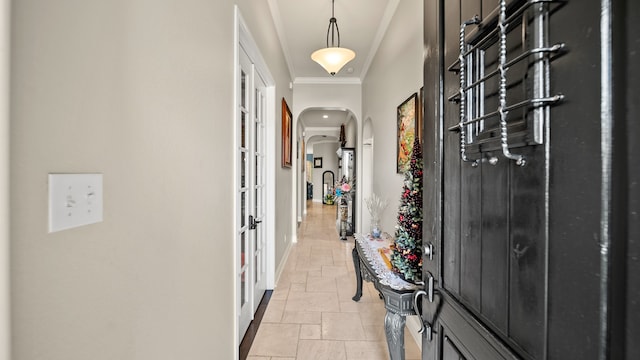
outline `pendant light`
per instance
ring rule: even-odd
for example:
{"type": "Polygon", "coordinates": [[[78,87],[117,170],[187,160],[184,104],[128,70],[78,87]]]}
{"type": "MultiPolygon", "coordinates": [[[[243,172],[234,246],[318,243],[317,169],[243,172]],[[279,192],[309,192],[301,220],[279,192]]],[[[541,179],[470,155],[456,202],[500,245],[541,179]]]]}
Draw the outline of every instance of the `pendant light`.
{"type": "Polygon", "coordinates": [[[311,58],[325,69],[329,73],[333,76],[345,65],[350,61],[355,58],[356,55],[354,51],[350,49],[340,47],[340,36],[337,21],[334,15],[334,4],[335,0],[332,0],[332,16],[329,21],[329,25],[327,33],[327,47],[317,50],[311,54],[311,58]],[[331,38],[331,43],[329,43],[329,38],[331,38]],[[337,38],[337,44],[334,42],[337,38]]]}

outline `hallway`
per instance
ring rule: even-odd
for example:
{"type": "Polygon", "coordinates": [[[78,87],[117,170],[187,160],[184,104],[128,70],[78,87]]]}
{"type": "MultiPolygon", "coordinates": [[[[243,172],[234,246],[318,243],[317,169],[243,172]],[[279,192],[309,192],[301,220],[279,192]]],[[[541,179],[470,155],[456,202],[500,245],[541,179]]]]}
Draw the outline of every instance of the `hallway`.
{"type": "MultiPolygon", "coordinates": [[[[298,230],[298,243],[294,244],[282,274],[272,296],[249,354],[248,360],[304,360],[308,359],[347,360],[384,360],[389,358],[384,331],[384,305],[371,283],[365,282],[362,299],[357,303],[351,299],[355,292],[355,278],[351,253],[354,241],[352,237],[345,242],[339,240],[335,227],[335,207],[308,201],[308,214],[298,230]]],[[[406,360],[420,359],[420,350],[409,333],[405,331],[406,360]]]]}

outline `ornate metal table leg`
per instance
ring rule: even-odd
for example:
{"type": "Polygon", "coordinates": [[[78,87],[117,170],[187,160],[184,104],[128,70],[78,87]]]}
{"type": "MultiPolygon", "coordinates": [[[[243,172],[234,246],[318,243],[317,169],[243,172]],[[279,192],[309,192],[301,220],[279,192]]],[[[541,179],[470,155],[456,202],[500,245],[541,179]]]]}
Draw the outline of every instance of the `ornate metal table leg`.
{"type": "Polygon", "coordinates": [[[359,301],[362,295],[362,276],[360,267],[360,263],[358,253],[356,248],[355,245],[352,251],[352,256],[354,264],[354,267],[356,275],[356,287],[357,285],[356,293],[352,299],[354,301],[359,301]]]}
{"type": "Polygon", "coordinates": [[[389,352],[391,360],[405,360],[404,331],[406,321],[406,317],[393,312],[387,311],[385,318],[385,330],[389,352]]]}

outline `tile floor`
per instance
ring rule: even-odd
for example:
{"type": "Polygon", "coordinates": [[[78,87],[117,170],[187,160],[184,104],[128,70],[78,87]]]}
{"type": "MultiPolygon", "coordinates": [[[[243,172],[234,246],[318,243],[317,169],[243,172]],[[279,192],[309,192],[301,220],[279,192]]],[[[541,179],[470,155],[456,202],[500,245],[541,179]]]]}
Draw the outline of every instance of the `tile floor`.
{"type": "MultiPolygon", "coordinates": [[[[355,302],[351,299],[355,292],[355,277],[351,252],[353,248],[353,237],[346,241],[339,240],[335,226],[335,206],[309,202],[307,215],[298,231],[298,243],[294,244],[282,274],[273,293],[249,353],[248,360],[385,360],[389,358],[384,332],[384,305],[371,283],[365,282],[361,301],[355,302]]],[[[420,360],[420,351],[411,335],[405,331],[406,360],[420,360]]]]}

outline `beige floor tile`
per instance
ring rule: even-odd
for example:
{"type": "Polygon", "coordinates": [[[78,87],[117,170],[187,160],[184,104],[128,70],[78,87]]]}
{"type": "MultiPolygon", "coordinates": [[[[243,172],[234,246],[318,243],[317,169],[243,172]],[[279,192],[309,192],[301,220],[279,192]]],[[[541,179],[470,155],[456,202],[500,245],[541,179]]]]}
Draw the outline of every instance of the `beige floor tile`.
{"type": "MultiPolygon", "coordinates": [[[[310,246],[305,246],[304,243],[301,244],[301,245],[296,248],[297,249],[297,253],[296,254],[297,258],[308,257],[310,256],[311,248],[310,246]]],[[[304,242],[305,238],[301,240],[304,242]]]]}
{"type": "Polygon", "coordinates": [[[295,293],[306,292],[306,282],[304,283],[292,283],[290,286],[290,293],[295,293]]]}
{"type": "MultiPolygon", "coordinates": [[[[359,302],[352,301],[356,288],[356,281],[352,257],[353,237],[349,237],[347,241],[340,241],[335,228],[335,207],[311,204],[308,209],[308,215],[298,228],[298,242],[294,244],[274,292],[247,360],[365,360],[389,359],[384,328],[384,303],[371,283],[363,281],[363,295],[359,302]]],[[[406,360],[420,360],[420,351],[412,336],[405,331],[406,360]]]]}
{"type": "Polygon", "coordinates": [[[334,278],[317,277],[313,277],[309,276],[307,281],[306,292],[337,292],[336,282],[334,278]]]}
{"type": "Polygon", "coordinates": [[[333,262],[333,257],[332,246],[319,246],[315,245],[317,246],[313,246],[310,254],[314,257],[331,257],[333,262]]]}
{"type": "Polygon", "coordinates": [[[323,312],[322,315],[322,338],[328,340],[365,340],[364,330],[359,313],[345,313],[323,312]]]}
{"type": "MultiPolygon", "coordinates": [[[[340,301],[347,301],[352,300],[355,295],[357,287],[355,276],[351,274],[343,276],[337,277],[336,280],[340,301]]],[[[363,289],[361,299],[357,302],[369,302],[373,301],[370,294],[363,283],[363,289]]]]}
{"type": "Polygon", "coordinates": [[[336,248],[332,249],[332,254],[334,258],[334,262],[336,260],[340,260],[341,262],[348,261],[352,261],[352,251],[353,247],[343,246],[338,247],[340,248],[336,248]]]}
{"type": "Polygon", "coordinates": [[[352,301],[340,301],[340,312],[359,312],[359,306],[357,302],[350,300],[352,301]]]}
{"type": "Polygon", "coordinates": [[[309,324],[302,324],[301,327],[300,335],[300,339],[313,340],[320,340],[321,338],[321,325],[309,324]]]}
{"type": "Polygon", "coordinates": [[[311,262],[310,260],[306,261],[302,261],[296,264],[296,270],[299,271],[321,271],[322,263],[318,261],[311,262]]]}
{"type": "Polygon", "coordinates": [[[285,309],[286,311],[299,312],[307,311],[314,312],[339,312],[339,305],[337,293],[321,292],[309,293],[305,292],[299,293],[290,292],[285,309]]]}
{"type": "Polygon", "coordinates": [[[281,322],[284,310],[286,304],[286,300],[270,300],[266,310],[263,317],[262,322],[269,323],[277,323],[281,322]]]}
{"type": "Polygon", "coordinates": [[[282,323],[310,324],[321,324],[321,312],[308,312],[310,311],[297,312],[285,311],[282,318],[282,323]]]}
{"type": "Polygon", "coordinates": [[[376,324],[378,325],[363,325],[366,340],[371,341],[377,341],[379,340],[386,341],[384,326],[384,325],[376,324]]]}
{"type": "Polygon", "coordinates": [[[346,352],[344,342],[340,341],[318,340],[300,340],[298,344],[297,355],[296,360],[346,360],[346,352]]]}
{"type": "Polygon", "coordinates": [[[315,257],[313,256],[309,259],[309,263],[307,264],[311,267],[312,266],[319,266],[321,267],[317,270],[321,270],[323,265],[324,266],[332,266],[334,265],[333,261],[333,257],[330,255],[326,256],[319,256],[315,257]]]}
{"type": "Polygon", "coordinates": [[[366,302],[360,303],[359,310],[363,326],[371,325],[380,326],[384,326],[384,318],[386,314],[386,311],[382,302],[382,299],[379,303],[370,302],[366,302]]]}
{"type": "Polygon", "coordinates": [[[347,356],[347,360],[385,360],[389,359],[388,349],[386,342],[378,341],[347,341],[345,344],[347,356]]]}
{"type": "Polygon", "coordinates": [[[344,265],[324,265],[326,266],[322,266],[322,276],[325,277],[329,277],[333,278],[342,277],[348,275],[353,279],[351,280],[355,280],[355,273],[351,272],[348,271],[346,266],[344,265]]]}
{"type": "Polygon", "coordinates": [[[307,273],[303,271],[300,271],[296,270],[295,272],[290,274],[291,283],[306,283],[307,275],[307,273]]]}
{"type": "Polygon", "coordinates": [[[249,353],[252,356],[267,356],[296,357],[297,347],[296,339],[298,339],[300,331],[300,325],[294,324],[277,324],[263,323],[260,326],[249,353]]]}
{"type": "Polygon", "coordinates": [[[285,286],[279,286],[275,288],[271,296],[271,297],[270,301],[277,300],[285,300],[287,299],[290,287],[290,284],[289,284],[285,286]]]}

